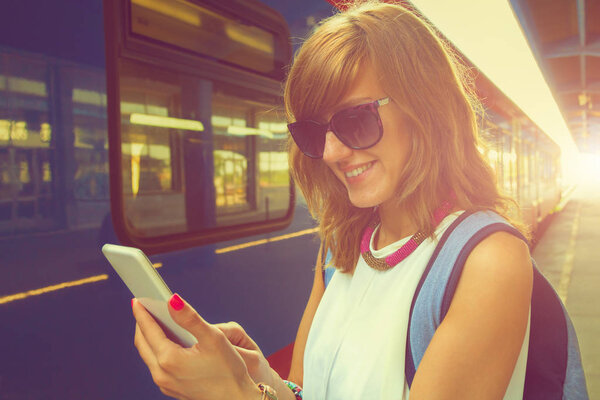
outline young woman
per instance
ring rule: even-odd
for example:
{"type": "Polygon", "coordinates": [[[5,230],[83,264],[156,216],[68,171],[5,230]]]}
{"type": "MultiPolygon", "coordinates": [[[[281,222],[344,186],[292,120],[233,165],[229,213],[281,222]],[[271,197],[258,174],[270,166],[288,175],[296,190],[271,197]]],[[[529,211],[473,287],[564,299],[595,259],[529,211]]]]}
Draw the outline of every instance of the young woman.
{"type": "Polygon", "coordinates": [[[136,345],[162,392],[181,399],[259,399],[276,391],[278,399],[298,398],[296,385],[303,385],[305,399],[408,399],[450,399],[522,399],[527,351],[532,269],[528,248],[522,240],[503,232],[486,237],[469,255],[448,312],[433,336],[409,389],[404,373],[408,318],[413,294],[440,235],[465,210],[484,209],[507,215],[511,202],[498,193],[493,173],[478,151],[476,103],[451,52],[428,25],[401,6],[371,2],[357,5],[324,21],[306,41],[294,59],[285,88],[285,103],[291,125],[290,163],[294,177],[319,225],[323,244],[317,262],[314,284],[297,336],[290,378],[296,384],[283,381],[270,367],[256,345],[236,323],[209,325],[175,294],[170,310],[175,320],[199,338],[199,344],[187,350],[169,341],[137,301],[132,304],[137,322],[136,345]],[[337,271],[325,292],[321,266],[325,254],[337,271]]]}

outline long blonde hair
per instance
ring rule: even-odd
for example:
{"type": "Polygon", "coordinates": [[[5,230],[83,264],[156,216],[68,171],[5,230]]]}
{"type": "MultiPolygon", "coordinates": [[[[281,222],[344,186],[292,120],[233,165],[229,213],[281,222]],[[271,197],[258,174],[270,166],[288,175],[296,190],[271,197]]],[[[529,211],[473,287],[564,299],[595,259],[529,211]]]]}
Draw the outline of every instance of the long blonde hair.
{"type": "MultiPolygon", "coordinates": [[[[514,202],[498,193],[494,172],[478,150],[477,110],[482,108],[471,90],[466,69],[457,59],[450,46],[440,39],[429,25],[403,6],[372,1],[362,1],[321,22],[297,53],[287,78],[284,96],[286,112],[289,121],[314,118],[333,108],[349,90],[361,65],[368,62],[372,64],[390,96],[398,106],[412,134],[410,154],[397,191],[397,201],[405,205],[408,216],[417,228],[430,236],[434,234],[433,212],[450,195],[457,209],[493,209],[506,217],[514,202]]],[[[321,240],[332,253],[332,264],[344,272],[353,272],[358,259],[361,233],[372,215],[372,209],[360,209],[351,204],[345,187],[323,161],[305,157],[290,137],[289,158],[292,175],[305,197],[309,210],[319,223],[321,240]]]]}

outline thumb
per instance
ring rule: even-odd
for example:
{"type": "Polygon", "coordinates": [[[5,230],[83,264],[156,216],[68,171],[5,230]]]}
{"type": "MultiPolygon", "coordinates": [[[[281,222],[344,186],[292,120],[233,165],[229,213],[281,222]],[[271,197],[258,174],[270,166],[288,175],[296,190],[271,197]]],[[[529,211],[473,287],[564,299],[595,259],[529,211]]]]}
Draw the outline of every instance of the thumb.
{"type": "Polygon", "coordinates": [[[252,363],[256,357],[256,352],[251,350],[250,350],[237,346],[233,345],[234,348],[242,358],[246,364],[247,365],[252,363]]]}
{"type": "Polygon", "coordinates": [[[176,293],[172,295],[168,303],[169,305],[169,312],[172,318],[176,323],[189,332],[201,343],[212,331],[211,325],[204,320],[193,308],[176,293]]]}
{"type": "Polygon", "coordinates": [[[234,348],[242,359],[251,378],[256,382],[264,382],[271,386],[274,386],[276,379],[274,375],[278,374],[270,367],[268,360],[264,357],[260,351],[251,350],[237,346],[234,346],[234,348]]]}
{"type": "Polygon", "coordinates": [[[234,346],[238,346],[246,349],[253,350],[260,350],[258,346],[248,335],[245,331],[242,326],[237,323],[232,321],[233,322],[222,323],[216,324],[213,326],[222,331],[228,339],[234,346]]]}

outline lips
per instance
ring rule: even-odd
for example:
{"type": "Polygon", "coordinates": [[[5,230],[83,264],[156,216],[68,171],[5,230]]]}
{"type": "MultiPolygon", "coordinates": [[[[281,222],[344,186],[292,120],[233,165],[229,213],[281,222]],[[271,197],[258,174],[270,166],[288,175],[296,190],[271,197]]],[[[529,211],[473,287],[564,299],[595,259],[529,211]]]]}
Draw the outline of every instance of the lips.
{"type": "Polygon", "coordinates": [[[352,169],[345,168],[344,174],[346,178],[353,178],[358,176],[362,174],[371,168],[375,162],[374,161],[355,167],[349,167],[352,169]]]}

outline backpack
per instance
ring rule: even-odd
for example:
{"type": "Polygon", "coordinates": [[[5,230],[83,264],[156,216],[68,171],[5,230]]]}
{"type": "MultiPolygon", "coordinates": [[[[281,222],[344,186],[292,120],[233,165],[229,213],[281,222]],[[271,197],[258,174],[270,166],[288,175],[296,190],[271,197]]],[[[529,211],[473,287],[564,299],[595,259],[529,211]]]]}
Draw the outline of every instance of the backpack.
{"type": "MultiPolygon", "coordinates": [[[[458,217],[446,230],[440,239],[418,285],[411,304],[406,347],[405,376],[410,387],[419,364],[437,328],[447,313],[467,258],[476,245],[494,232],[505,231],[527,241],[520,233],[499,215],[490,211],[467,211],[458,217]]],[[[554,289],[541,273],[532,258],[534,276],[531,307],[529,348],[523,398],[529,400],[541,399],[546,400],[587,400],[588,396],[578,343],[573,325],[560,299],[554,289]]],[[[334,267],[328,267],[323,272],[326,287],[336,271],[334,267]]],[[[325,266],[330,260],[332,255],[328,251],[325,266]]]]}

